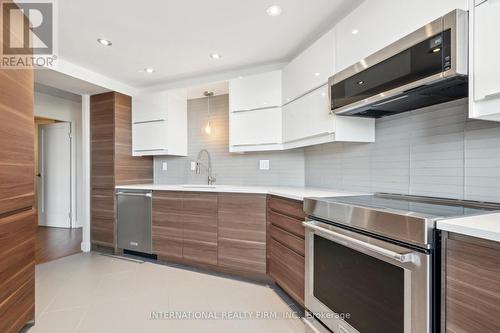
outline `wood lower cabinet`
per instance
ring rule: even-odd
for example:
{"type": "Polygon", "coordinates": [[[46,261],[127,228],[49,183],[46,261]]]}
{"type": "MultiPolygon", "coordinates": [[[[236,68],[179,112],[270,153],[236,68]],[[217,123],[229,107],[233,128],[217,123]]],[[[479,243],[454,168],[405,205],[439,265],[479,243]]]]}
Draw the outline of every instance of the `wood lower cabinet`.
{"type": "Polygon", "coordinates": [[[91,243],[95,245],[114,248],[116,240],[115,233],[116,215],[115,186],[122,185],[153,182],[153,161],[151,157],[132,157],[132,130],[131,97],[115,92],[111,92],[91,96],[91,150],[92,154],[91,173],[91,243]]]}
{"type": "Polygon", "coordinates": [[[152,238],[153,252],[162,258],[178,260],[182,259],[183,238],[182,209],[182,200],[177,192],[159,191],[153,191],[152,212],[152,238]]]}
{"type": "Polygon", "coordinates": [[[217,226],[218,222],[217,217],[217,205],[218,197],[217,193],[188,193],[183,194],[182,200],[183,204],[183,258],[191,262],[216,266],[217,264],[217,226]]]}
{"type": "Polygon", "coordinates": [[[304,255],[305,249],[303,220],[305,216],[302,210],[302,201],[291,200],[278,197],[259,194],[153,191],[153,224],[152,229],[153,251],[160,259],[167,260],[204,267],[227,273],[236,274],[254,278],[265,279],[269,276],[300,304],[304,306],[304,270],[305,264],[304,255]]]}
{"type": "Polygon", "coordinates": [[[153,225],[152,230],[153,252],[161,258],[192,263],[204,264],[212,266],[217,265],[217,193],[181,192],[153,191],[153,225]]]}
{"type": "Polygon", "coordinates": [[[452,233],[443,232],[442,289],[442,332],[451,333],[463,333],[470,332],[493,333],[500,332],[500,243],[452,233]]]}
{"type": "Polygon", "coordinates": [[[218,203],[218,262],[219,266],[231,271],[246,274],[266,275],[266,196],[257,194],[238,194],[220,193],[218,203]]]}
{"type": "Polygon", "coordinates": [[[271,278],[282,288],[296,301],[304,307],[305,263],[304,254],[305,253],[304,228],[302,224],[305,218],[302,201],[293,200],[271,196],[268,199],[268,244],[267,248],[268,262],[268,272],[271,278]]]}

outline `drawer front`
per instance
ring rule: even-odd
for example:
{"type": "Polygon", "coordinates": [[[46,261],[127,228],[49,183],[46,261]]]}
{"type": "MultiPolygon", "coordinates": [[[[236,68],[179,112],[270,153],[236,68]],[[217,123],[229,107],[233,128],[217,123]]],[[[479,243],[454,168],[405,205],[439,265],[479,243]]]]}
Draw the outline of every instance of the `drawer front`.
{"type": "Polygon", "coordinates": [[[153,212],[164,213],[175,211],[182,211],[182,192],[158,191],[153,191],[153,212]]]}
{"type": "Polygon", "coordinates": [[[200,215],[186,214],[182,216],[183,228],[183,239],[188,240],[217,244],[217,215],[200,215]]]}
{"type": "Polygon", "coordinates": [[[500,319],[499,315],[500,301],[500,243],[490,241],[452,233],[448,233],[448,237],[444,237],[444,252],[443,265],[446,273],[444,277],[445,285],[444,308],[446,332],[500,332],[500,319]]]}
{"type": "Polygon", "coordinates": [[[304,257],[305,249],[305,243],[304,239],[296,236],[278,227],[272,225],[270,228],[271,237],[276,241],[289,248],[304,257]]]}
{"type": "Polygon", "coordinates": [[[305,229],[302,224],[302,220],[298,220],[282,214],[270,210],[269,215],[269,219],[271,224],[279,227],[284,230],[297,236],[303,238],[305,237],[305,229]]]}
{"type": "Polygon", "coordinates": [[[302,306],[304,305],[304,284],[305,266],[304,257],[296,253],[273,239],[270,240],[270,266],[269,271],[270,275],[280,287],[281,287],[302,306]]]}
{"type": "Polygon", "coordinates": [[[229,268],[235,272],[246,272],[265,275],[266,273],[266,245],[262,242],[253,242],[229,239],[225,239],[219,238],[218,247],[218,265],[225,268],[229,268]]]}
{"type": "Polygon", "coordinates": [[[190,192],[186,192],[182,194],[183,204],[183,210],[188,213],[195,214],[217,214],[217,193],[212,193],[190,192]]]}
{"type": "Polygon", "coordinates": [[[242,194],[219,194],[218,209],[218,234],[219,238],[265,243],[266,239],[266,195],[242,194]]]}
{"type": "Polygon", "coordinates": [[[184,239],[183,242],[183,258],[191,262],[216,266],[217,264],[217,243],[212,243],[195,241],[184,239]]]}
{"type": "Polygon", "coordinates": [[[281,198],[273,196],[271,196],[269,200],[269,207],[273,210],[287,216],[293,217],[300,220],[305,220],[305,214],[303,210],[303,202],[294,200],[281,198]]]}
{"type": "Polygon", "coordinates": [[[182,229],[180,237],[176,237],[172,234],[167,235],[169,236],[164,236],[165,232],[164,230],[159,230],[159,228],[153,227],[153,235],[152,239],[153,253],[161,257],[165,257],[167,259],[171,258],[176,259],[182,259],[183,244],[182,237],[182,229]]]}

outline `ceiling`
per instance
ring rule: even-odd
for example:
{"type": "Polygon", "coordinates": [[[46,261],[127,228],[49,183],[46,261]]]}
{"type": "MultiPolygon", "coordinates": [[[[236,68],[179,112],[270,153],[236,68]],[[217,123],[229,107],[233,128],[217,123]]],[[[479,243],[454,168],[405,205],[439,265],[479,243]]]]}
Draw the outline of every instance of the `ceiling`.
{"type": "Polygon", "coordinates": [[[361,0],[187,0],[157,0],[141,1],[119,0],[58,0],[59,20],[59,55],[63,59],[134,87],[144,88],[168,82],[277,62],[289,59],[331,27],[343,16],[359,4],[361,0]],[[275,18],[266,15],[266,9],[275,2],[282,7],[283,13],[275,18]],[[109,39],[114,44],[108,47],[97,44],[96,38],[109,39]],[[218,60],[210,59],[209,54],[219,52],[223,57],[218,60]],[[154,67],[155,73],[149,74],[142,71],[146,67],[154,67]]]}
{"type": "MultiPolygon", "coordinates": [[[[74,77],[53,70],[42,68],[36,68],[34,71],[34,82],[40,87],[49,87],[73,94],[80,95],[86,94],[91,95],[97,94],[109,91],[108,89],[102,87],[74,77]]],[[[40,90],[40,92],[48,92],[40,90]]]]}

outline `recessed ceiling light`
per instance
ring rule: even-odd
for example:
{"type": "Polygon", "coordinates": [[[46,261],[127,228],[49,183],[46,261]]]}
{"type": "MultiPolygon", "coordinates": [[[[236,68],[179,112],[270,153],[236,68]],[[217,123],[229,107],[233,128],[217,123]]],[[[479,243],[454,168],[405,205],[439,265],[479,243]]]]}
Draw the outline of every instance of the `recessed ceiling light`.
{"type": "Polygon", "coordinates": [[[238,79],[243,79],[243,76],[238,76],[238,79]]]}
{"type": "Polygon", "coordinates": [[[221,59],[222,57],[220,54],[216,53],[211,53],[210,56],[210,58],[215,59],[221,59]]]}
{"type": "Polygon", "coordinates": [[[145,73],[152,74],[154,71],[154,69],[150,67],[148,67],[143,70],[145,73]]]}
{"type": "Polygon", "coordinates": [[[269,7],[268,7],[266,11],[268,15],[274,17],[279,16],[282,12],[282,8],[278,5],[273,5],[269,7]]]}
{"type": "Polygon", "coordinates": [[[112,42],[106,39],[100,38],[98,38],[97,41],[101,44],[105,46],[111,46],[112,44],[112,42]]]}
{"type": "Polygon", "coordinates": [[[359,30],[358,29],[354,29],[350,32],[354,35],[355,35],[359,33],[359,30]]]}
{"type": "Polygon", "coordinates": [[[320,77],[321,73],[317,72],[313,74],[315,75],[314,76],[318,77],[319,75],[320,77]]]}

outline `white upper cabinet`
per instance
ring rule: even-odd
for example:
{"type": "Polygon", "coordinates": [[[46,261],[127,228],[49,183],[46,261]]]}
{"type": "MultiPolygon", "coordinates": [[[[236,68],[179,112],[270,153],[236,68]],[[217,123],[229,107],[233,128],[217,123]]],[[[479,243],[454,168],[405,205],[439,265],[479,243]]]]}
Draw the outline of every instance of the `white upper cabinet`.
{"type": "Polygon", "coordinates": [[[287,104],[283,108],[283,145],[284,149],[296,148],[337,141],[360,142],[374,142],[375,138],[375,120],[367,118],[345,117],[340,117],[333,114],[330,110],[328,95],[328,85],[326,84],[287,104]]]}
{"type": "Polygon", "coordinates": [[[500,63],[497,58],[500,53],[500,44],[499,40],[500,26],[500,0],[471,0],[470,31],[470,55],[469,95],[469,113],[471,118],[500,121],[500,63]]]}
{"type": "Polygon", "coordinates": [[[230,138],[231,148],[231,152],[246,151],[253,151],[274,149],[282,142],[281,119],[281,108],[273,108],[269,109],[260,109],[252,111],[236,112],[231,114],[230,138]]]}
{"type": "Polygon", "coordinates": [[[330,112],[329,108],[328,93],[328,85],[324,85],[320,88],[315,90],[288,104],[283,107],[283,142],[290,143],[302,140],[306,140],[323,137],[327,137],[335,132],[333,117],[330,112]]]}
{"type": "Polygon", "coordinates": [[[282,90],[283,104],[287,103],[306,93],[327,83],[329,77],[333,75],[335,70],[334,62],[335,54],[335,34],[334,29],[332,29],[324,35],[284,67],[282,76],[283,86],[282,90]]]}
{"type": "Polygon", "coordinates": [[[385,47],[430,22],[457,8],[468,10],[468,0],[426,0],[412,1],[390,0],[367,0],[337,24],[335,28],[336,34],[336,72],[340,71],[362,60],[368,56],[385,47]]]}
{"type": "Polygon", "coordinates": [[[187,156],[187,96],[185,91],[166,91],[143,94],[133,97],[132,102],[132,143],[134,156],[166,155],[187,156]]]}
{"type": "Polygon", "coordinates": [[[229,120],[230,124],[229,135],[230,152],[264,151],[267,150],[279,150],[281,146],[282,138],[281,101],[281,70],[278,70],[231,80],[229,83],[230,103],[229,120]]]}
{"type": "Polygon", "coordinates": [[[281,106],[281,70],[277,70],[260,74],[248,76],[236,79],[230,81],[229,87],[230,99],[230,107],[231,111],[241,111],[259,109],[264,108],[277,107],[281,106]]]}

